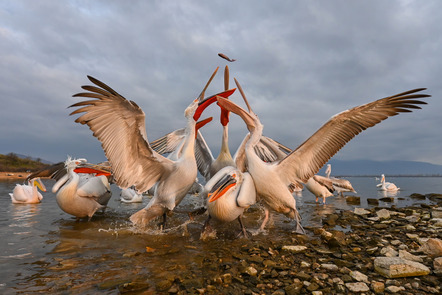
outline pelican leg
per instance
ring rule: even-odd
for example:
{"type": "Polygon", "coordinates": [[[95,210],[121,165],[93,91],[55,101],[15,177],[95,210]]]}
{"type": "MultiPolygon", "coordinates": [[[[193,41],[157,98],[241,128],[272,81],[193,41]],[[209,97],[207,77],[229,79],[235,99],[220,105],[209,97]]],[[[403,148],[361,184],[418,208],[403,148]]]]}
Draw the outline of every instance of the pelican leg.
{"type": "Polygon", "coordinates": [[[298,211],[296,209],[295,212],[295,217],[296,225],[295,232],[301,234],[306,234],[306,233],[301,224],[301,218],[298,211]]]}
{"type": "Polygon", "coordinates": [[[160,230],[164,230],[166,223],[167,215],[165,212],[162,216],[162,221],[158,223],[158,225],[160,230]]]}
{"type": "Polygon", "coordinates": [[[319,199],[317,196],[315,202],[318,203],[319,199]]]}
{"type": "Polygon", "coordinates": [[[245,238],[249,238],[249,233],[246,229],[243,223],[242,219],[242,215],[240,215],[239,217],[238,215],[238,220],[240,224],[241,228],[241,231],[238,233],[237,238],[243,236],[245,238]]]}
{"type": "Polygon", "coordinates": [[[164,207],[156,205],[154,205],[146,209],[144,208],[135,213],[131,216],[130,215],[130,220],[133,224],[137,226],[144,227],[153,219],[162,215],[166,213],[167,211],[164,207]]]}
{"type": "Polygon", "coordinates": [[[269,219],[270,213],[269,209],[265,207],[264,209],[265,213],[265,217],[260,227],[260,231],[264,231],[264,229],[269,219]]]}
{"type": "Polygon", "coordinates": [[[212,230],[212,229],[210,225],[211,216],[209,215],[204,224],[202,230],[202,235],[206,233],[207,232],[213,231],[212,230]]]}
{"type": "Polygon", "coordinates": [[[205,207],[201,207],[188,213],[189,219],[193,221],[196,216],[204,214],[207,210],[207,208],[205,207]]]}
{"type": "Polygon", "coordinates": [[[325,206],[326,201],[326,197],[324,195],[323,199],[323,203],[325,206]]]}

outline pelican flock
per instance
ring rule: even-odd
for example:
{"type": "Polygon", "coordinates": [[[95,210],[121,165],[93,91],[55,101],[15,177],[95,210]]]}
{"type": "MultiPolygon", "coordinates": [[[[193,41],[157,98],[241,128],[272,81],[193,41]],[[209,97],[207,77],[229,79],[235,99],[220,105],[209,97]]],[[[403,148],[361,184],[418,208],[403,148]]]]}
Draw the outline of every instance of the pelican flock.
{"type": "MultiPolygon", "coordinates": [[[[88,78],[92,85],[81,86],[84,91],[73,96],[85,99],[71,105],[75,109],[70,115],[80,114],[74,121],[88,127],[100,142],[108,161],[106,166],[91,165],[84,159],[68,159],[43,172],[31,174],[28,186],[16,186],[11,196],[13,203],[38,203],[43,198],[37,189],[46,190],[39,176],[49,176],[57,180],[52,190],[56,195],[57,203],[62,210],[78,219],[83,218],[90,220],[97,210],[105,209],[111,197],[110,183],[114,183],[121,188],[120,202],[142,202],[142,193],[150,191],[153,195],[147,206],[129,216],[130,223],[144,229],[153,219],[161,219],[160,228],[164,228],[167,214],[178,206],[185,196],[194,190],[203,199],[208,215],[202,231],[209,228],[212,219],[222,222],[239,221],[242,236],[248,236],[241,218],[247,209],[257,203],[263,206],[265,214],[258,231],[265,230],[272,213],[280,213],[295,221],[294,232],[305,233],[293,193],[302,191],[304,186],[316,196],[316,201],[322,198],[323,202],[334,193],[355,192],[348,180],[330,177],[331,165],[327,166],[326,177],[317,175],[318,171],[347,143],[364,130],[400,113],[420,109],[429,95],[420,93],[426,88],[419,88],[376,100],[344,111],[333,116],[309,138],[293,150],[263,134],[264,126],[252,108],[239,82],[235,78],[236,88],[229,89],[229,70],[226,65],[224,72],[224,91],[206,98],[205,93],[218,69],[216,69],[196,99],[189,99],[190,103],[184,111],[184,127],[169,133],[152,142],[148,140],[145,123],[145,114],[135,102],[128,100],[106,84],[90,76],[88,78]],[[220,111],[220,123],[222,128],[220,153],[215,158],[200,129],[212,119],[199,120],[205,109],[216,101],[220,111]],[[229,112],[239,115],[249,132],[232,157],[229,145],[229,112]],[[247,109],[243,108],[228,98],[238,89],[247,109]],[[198,182],[198,173],[205,179],[204,185],[198,182]]],[[[393,184],[386,182],[383,174],[382,181],[377,185],[381,190],[392,191],[400,189],[393,184]]],[[[218,55],[228,61],[235,61],[222,54],[218,55]]]]}

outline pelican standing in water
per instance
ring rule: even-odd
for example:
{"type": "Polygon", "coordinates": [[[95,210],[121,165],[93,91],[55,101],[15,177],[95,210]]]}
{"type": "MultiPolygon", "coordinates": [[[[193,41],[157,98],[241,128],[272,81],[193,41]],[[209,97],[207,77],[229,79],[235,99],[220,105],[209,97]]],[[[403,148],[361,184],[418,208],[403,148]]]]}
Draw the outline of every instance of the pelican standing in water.
{"type": "Polygon", "coordinates": [[[322,198],[324,205],[326,202],[326,198],[329,197],[333,196],[334,194],[335,189],[331,180],[327,177],[322,176],[318,175],[314,175],[313,177],[309,178],[307,182],[306,181],[305,186],[311,193],[315,195],[316,199],[315,201],[318,202],[320,197],[321,198],[322,198]]]}
{"type": "Polygon", "coordinates": [[[56,182],[52,188],[52,192],[56,194],[56,201],[60,208],[65,212],[76,217],[78,220],[82,218],[88,218],[88,222],[99,208],[104,211],[111,196],[110,186],[107,177],[104,175],[98,176],[82,174],[79,174],[74,171],[80,163],[84,162],[86,160],[80,159],[79,160],[68,158],[65,163],[65,167],[68,172],[56,182]]]}
{"type": "Polygon", "coordinates": [[[378,185],[376,186],[381,188],[378,190],[390,192],[395,192],[401,189],[394,184],[395,183],[386,182],[385,180],[385,176],[383,173],[381,176],[381,183],[377,184],[378,185]]]}
{"type": "Polygon", "coordinates": [[[351,192],[356,193],[356,192],[352,186],[351,182],[349,180],[340,178],[330,177],[331,171],[331,164],[327,164],[327,167],[325,173],[327,178],[329,178],[332,182],[334,190],[343,197],[343,193],[346,192],[351,192]]]}
{"type": "Polygon", "coordinates": [[[39,177],[28,180],[28,184],[22,184],[24,185],[17,184],[13,190],[13,193],[9,193],[10,197],[11,197],[12,203],[19,204],[31,204],[40,203],[43,198],[42,194],[37,190],[39,189],[44,192],[46,192],[46,188],[43,183],[39,177]]]}
{"type": "MultiPolygon", "coordinates": [[[[133,214],[130,218],[133,224],[140,226],[146,226],[149,221],[157,217],[163,216],[163,221],[159,226],[164,227],[166,219],[166,213],[180,203],[195,181],[197,174],[197,169],[194,152],[195,132],[195,126],[204,109],[208,106],[207,101],[213,102],[217,99],[203,101],[204,91],[187,107],[184,113],[187,123],[185,130],[185,140],[178,160],[174,161],[163,156],[153,150],[147,139],[144,113],[135,102],[127,100],[107,85],[88,75],[89,80],[97,86],[83,86],[82,88],[90,92],[76,94],[75,97],[89,97],[95,99],[77,102],[71,107],[81,107],[70,114],[84,113],[75,122],[88,125],[94,135],[101,143],[104,151],[112,167],[113,176],[117,185],[124,189],[133,185],[138,192],[144,192],[156,184],[154,196],[146,207],[133,214]]],[[[226,98],[233,93],[234,89],[217,94],[226,98]]]]}
{"type": "MultiPolygon", "coordinates": [[[[244,95],[243,97],[248,107],[248,112],[229,100],[222,98],[218,98],[218,103],[226,109],[239,115],[244,121],[250,133],[245,149],[248,171],[253,178],[257,194],[266,207],[266,217],[259,229],[263,230],[268,220],[269,210],[279,212],[297,221],[296,232],[304,233],[304,231],[300,223],[300,217],[296,207],[296,202],[289,188],[290,184],[301,187],[310,178],[338,151],[348,142],[362,131],[377,124],[391,116],[404,112],[409,112],[413,109],[420,109],[419,105],[427,103],[418,99],[430,96],[416,93],[426,88],[420,88],[377,100],[342,112],[334,116],[315,133],[295,150],[283,159],[272,163],[267,163],[261,160],[252,149],[258,143],[262,135],[263,127],[258,117],[251,109],[244,95]]],[[[237,82],[238,89],[242,89],[237,82]]]]}

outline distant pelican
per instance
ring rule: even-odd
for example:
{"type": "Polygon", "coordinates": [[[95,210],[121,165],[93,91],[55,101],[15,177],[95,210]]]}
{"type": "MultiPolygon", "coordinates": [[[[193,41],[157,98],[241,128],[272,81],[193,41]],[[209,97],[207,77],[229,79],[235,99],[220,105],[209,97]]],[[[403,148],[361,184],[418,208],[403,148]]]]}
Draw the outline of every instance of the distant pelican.
{"type": "Polygon", "coordinates": [[[42,194],[38,190],[37,188],[46,193],[46,188],[43,183],[39,177],[28,180],[28,184],[22,184],[24,185],[17,184],[14,189],[13,193],[9,193],[10,197],[11,197],[12,203],[19,204],[31,204],[40,203],[43,198],[42,194]]]}
{"type": "Polygon", "coordinates": [[[309,178],[307,182],[305,183],[305,187],[313,194],[315,195],[316,199],[315,201],[318,202],[321,197],[324,205],[326,202],[326,198],[332,196],[335,190],[333,184],[333,182],[327,177],[322,176],[318,175],[314,175],[313,177],[309,178]]]}
{"type": "MultiPolygon", "coordinates": [[[[282,160],[271,163],[266,163],[259,158],[254,151],[254,147],[259,141],[262,135],[263,127],[258,117],[252,110],[245,97],[243,96],[248,108],[248,112],[231,101],[223,98],[218,98],[218,103],[228,110],[240,116],[245,123],[250,133],[245,148],[245,155],[247,159],[247,170],[253,178],[259,199],[264,203],[266,210],[266,217],[261,226],[261,230],[266,226],[270,209],[283,214],[297,221],[296,231],[301,233],[305,232],[300,224],[300,217],[296,207],[296,202],[288,185],[302,186],[310,178],[338,151],[348,142],[362,131],[377,124],[391,116],[404,112],[409,112],[413,109],[418,109],[420,104],[427,104],[423,101],[417,99],[430,96],[425,94],[415,94],[425,89],[421,88],[402,93],[374,101],[342,112],[334,116],[306,141],[282,160]]],[[[237,82],[238,90],[242,89],[237,82]]]]}
{"type": "Polygon", "coordinates": [[[331,164],[327,164],[327,168],[325,172],[326,176],[327,177],[332,181],[334,190],[343,197],[343,192],[351,192],[356,193],[350,182],[346,179],[337,178],[333,177],[330,177],[331,171],[331,164]]]}
{"type": "Polygon", "coordinates": [[[381,176],[381,183],[377,184],[378,185],[376,186],[381,188],[378,190],[390,192],[395,192],[401,189],[394,184],[395,183],[385,182],[385,177],[383,173],[381,176]]]}

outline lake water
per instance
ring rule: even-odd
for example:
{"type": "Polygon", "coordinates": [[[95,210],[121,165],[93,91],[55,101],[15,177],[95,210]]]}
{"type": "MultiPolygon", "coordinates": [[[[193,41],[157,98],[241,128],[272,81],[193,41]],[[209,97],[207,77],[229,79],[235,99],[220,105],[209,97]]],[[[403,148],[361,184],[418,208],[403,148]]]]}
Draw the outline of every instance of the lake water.
{"type": "MultiPolygon", "coordinates": [[[[43,180],[48,190],[40,204],[12,204],[9,195],[18,181],[0,181],[0,226],[1,230],[0,253],[0,294],[8,294],[42,292],[77,294],[119,294],[118,290],[111,287],[125,281],[141,280],[153,286],[160,280],[171,274],[191,272],[197,276],[202,272],[200,265],[206,255],[213,255],[237,246],[235,236],[239,229],[237,222],[215,226],[218,232],[216,239],[205,241],[200,240],[200,232],[206,216],[201,216],[192,221],[188,220],[187,213],[201,204],[201,200],[194,196],[187,196],[174,214],[168,218],[167,231],[160,232],[154,228],[142,232],[132,227],[128,220],[131,214],[143,208],[149,201],[148,196],[140,204],[126,204],[118,202],[120,189],[112,184],[113,195],[104,214],[96,214],[90,222],[76,222],[74,218],[60,210],[51,191],[54,180],[43,180]],[[155,251],[153,255],[142,255],[150,250],[155,251]]],[[[442,193],[442,177],[390,177],[386,180],[394,183],[402,189],[394,196],[393,204],[380,202],[380,206],[409,206],[412,202],[408,197],[411,193],[442,193]]],[[[345,198],[336,196],[327,199],[327,205],[316,204],[314,196],[305,190],[299,196],[295,196],[304,226],[321,226],[321,217],[338,209],[352,209],[356,206],[347,205],[345,198]]],[[[348,177],[361,199],[361,207],[368,207],[367,198],[381,199],[387,195],[377,190],[376,185],[379,181],[374,178],[362,177],[348,177]]],[[[293,232],[294,223],[282,215],[275,215],[272,224],[267,234],[257,234],[252,237],[258,244],[261,239],[282,239],[293,232]]],[[[258,228],[263,214],[259,208],[255,207],[245,215],[245,226],[252,231],[258,228]]]]}

